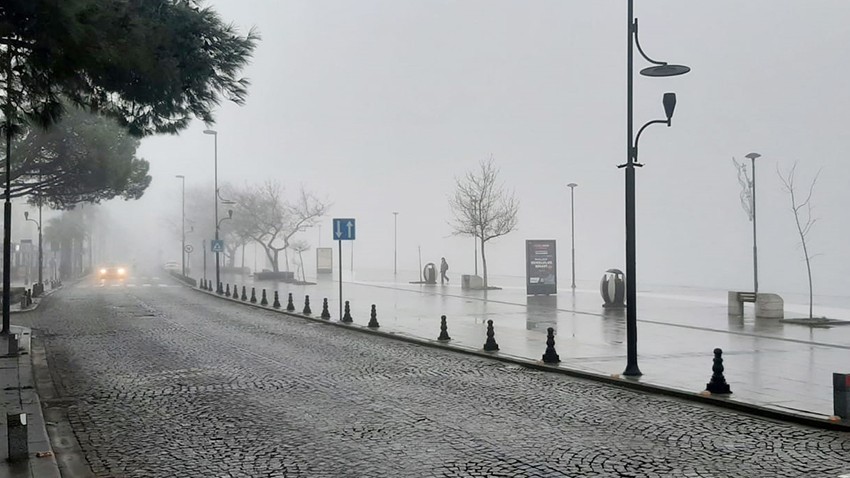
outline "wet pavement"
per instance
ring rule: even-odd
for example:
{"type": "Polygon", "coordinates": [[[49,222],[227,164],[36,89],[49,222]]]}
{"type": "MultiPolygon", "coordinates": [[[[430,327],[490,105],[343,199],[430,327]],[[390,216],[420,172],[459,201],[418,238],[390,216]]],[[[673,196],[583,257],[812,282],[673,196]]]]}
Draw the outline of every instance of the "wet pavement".
{"type": "MultiPolygon", "coordinates": [[[[103,477],[355,477],[366,476],[471,477],[511,476],[538,477],[788,476],[833,477],[850,472],[850,434],[790,424],[669,397],[635,391],[363,333],[235,303],[172,284],[162,277],[115,285],[84,283],[68,285],[44,301],[38,310],[15,317],[33,330],[34,340],[43,344],[55,390],[44,402],[46,411],[78,446],[66,443],[56,451],[59,463],[84,463],[91,472],[77,475],[103,477]]],[[[560,326],[559,349],[563,359],[571,354],[567,342],[592,360],[604,362],[607,341],[618,338],[616,330],[603,333],[602,318],[582,313],[530,309],[503,299],[484,301],[446,287],[446,294],[424,293],[415,287],[347,283],[356,324],[365,324],[373,297],[383,329],[437,336],[436,310],[452,311],[449,333],[457,340],[481,346],[484,317],[498,322],[497,339],[503,349],[542,350],[540,326],[550,321],[560,326]],[[597,333],[597,343],[582,344],[565,330],[563,314],[575,315],[575,335],[597,333]]],[[[329,282],[307,287],[317,314],[322,290],[339,285],[329,282]]],[[[293,287],[299,308],[304,298],[293,287]]]]}
{"type": "MultiPolygon", "coordinates": [[[[727,315],[726,291],[685,288],[656,288],[638,291],[638,351],[642,382],[693,392],[703,391],[712,374],[713,348],[722,348],[726,378],[733,392],[729,399],[812,417],[827,418],[833,415],[832,372],[849,372],[846,358],[850,347],[850,325],[821,328],[754,317],[753,304],[746,304],[744,318],[727,315]]],[[[495,277],[490,283],[503,289],[484,291],[462,290],[456,281],[446,285],[410,284],[407,277],[378,272],[358,273],[354,278],[347,271],[343,280],[344,300],[350,300],[355,323],[368,323],[370,304],[376,304],[381,329],[434,340],[439,333],[439,316],[446,315],[453,344],[481,348],[486,338],[486,320],[493,320],[501,354],[540,360],[545,348],[547,327],[556,329],[556,347],[563,367],[607,375],[619,374],[625,369],[625,310],[604,309],[597,284],[580,284],[576,292],[561,289],[555,296],[527,296],[521,278],[495,277]]],[[[279,291],[285,306],[286,294],[292,292],[298,312],[303,308],[304,295],[310,295],[313,312],[319,314],[322,298],[328,297],[333,319],[338,318],[339,283],[332,276],[320,277],[313,286],[253,281],[251,277],[223,277],[228,283],[257,288],[257,297],[266,286],[270,302],[273,289],[279,291]]],[[[834,298],[831,305],[818,307],[836,319],[850,319],[850,303],[846,307],[841,298],[834,298]]],[[[789,303],[786,298],[786,318],[804,316],[806,305],[789,303]]]]}

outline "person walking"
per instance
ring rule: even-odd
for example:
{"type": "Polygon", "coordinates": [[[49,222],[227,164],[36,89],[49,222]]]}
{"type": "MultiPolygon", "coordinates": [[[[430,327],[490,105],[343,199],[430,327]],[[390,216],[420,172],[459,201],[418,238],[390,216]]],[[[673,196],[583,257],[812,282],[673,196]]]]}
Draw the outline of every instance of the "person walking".
{"type": "Polygon", "coordinates": [[[442,257],[441,260],[440,270],[441,276],[441,285],[447,282],[449,282],[449,278],[447,277],[446,272],[448,271],[449,267],[445,258],[446,257],[442,257]]]}

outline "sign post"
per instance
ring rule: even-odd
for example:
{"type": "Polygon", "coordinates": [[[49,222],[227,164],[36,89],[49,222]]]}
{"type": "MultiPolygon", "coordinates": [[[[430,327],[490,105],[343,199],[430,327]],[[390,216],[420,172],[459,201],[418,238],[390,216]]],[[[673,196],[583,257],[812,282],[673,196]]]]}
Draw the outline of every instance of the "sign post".
{"type": "Polygon", "coordinates": [[[343,277],[342,272],[343,268],[342,241],[354,241],[356,233],[355,219],[351,218],[333,218],[333,239],[338,241],[339,257],[339,321],[343,316],[343,277]]]}

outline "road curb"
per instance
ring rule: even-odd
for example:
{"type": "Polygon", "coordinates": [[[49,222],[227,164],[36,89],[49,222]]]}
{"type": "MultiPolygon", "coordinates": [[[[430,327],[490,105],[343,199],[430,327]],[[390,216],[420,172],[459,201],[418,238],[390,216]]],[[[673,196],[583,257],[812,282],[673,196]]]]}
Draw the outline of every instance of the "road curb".
{"type": "Polygon", "coordinates": [[[606,375],[568,368],[560,364],[550,365],[542,362],[498,352],[488,352],[470,347],[458,345],[391,332],[387,332],[357,324],[347,323],[310,316],[243,301],[198,288],[193,287],[192,290],[223,300],[292,317],[406,342],[513,364],[540,371],[550,372],[593,381],[623,388],[678,398],[770,419],[798,424],[826,430],[850,432],[850,421],[834,421],[781,411],[720,396],[693,392],[642,382],[638,379],[633,379],[615,375],[606,375]]]}

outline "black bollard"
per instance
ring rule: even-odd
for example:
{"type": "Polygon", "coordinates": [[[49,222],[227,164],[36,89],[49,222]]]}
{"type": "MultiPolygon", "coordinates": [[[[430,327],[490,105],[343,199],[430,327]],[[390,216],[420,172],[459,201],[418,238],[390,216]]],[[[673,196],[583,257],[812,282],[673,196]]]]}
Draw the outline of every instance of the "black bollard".
{"type": "Polygon", "coordinates": [[[241,300],[243,301],[247,301],[248,299],[246,291],[246,288],[243,284],[242,289],[241,300]]]}
{"type": "MultiPolygon", "coordinates": [[[[200,286],[201,289],[204,290],[206,289],[205,279],[201,279],[200,286]]],[[[51,288],[55,287],[54,286],[53,281],[51,281],[51,288]]]]}
{"type": "Polygon", "coordinates": [[[275,291],[274,294],[273,308],[278,309],[282,306],[281,305],[279,299],[279,295],[278,291],[275,291]]]}
{"type": "Polygon", "coordinates": [[[371,308],[370,319],[369,324],[368,322],[367,327],[372,328],[378,328],[380,327],[377,319],[376,306],[375,304],[372,304],[371,308]]]}
{"type": "Polygon", "coordinates": [[[730,386],[726,381],[723,373],[724,369],[722,355],[722,350],[719,348],[715,348],[714,351],[713,368],[712,366],[713,373],[709,383],[707,385],[706,390],[713,394],[731,394],[730,386]]]}
{"type": "Polygon", "coordinates": [[[252,287],[252,291],[250,299],[251,304],[252,303],[257,303],[257,300],[254,287],[252,287]]]}
{"type": "Polygon", "coordinates": [[[235,283],[233,287],[232,295],[231,297],[235,299],[239,299],[238,288],[236,284],[235,283]]]}
{"type": "Polygon", "coordinates": [[[216,291],[218,295],[223,295],[224,291],[224,287],[222,283],[220,281],[217,286],[217,287],[216,291]]]}
{"type": "Polygon", "coordinates": [[[302,313],[304,315],[311,315],[312,313],[310,306],[309,297],[309,295],[305,295],[305,304],[302,313]]]}
{"type": "Polygon", "coordinates": [[[498,351],[499,347],[494,338],[494,329],[492,320],[487,320],[487,338],[483,348],[486,351],[498,351]]]}
{"type": "Polygon", "coordinates": [[[288,293],[288,301],[286,309],[287,311],[291,312],[295,311],[295,306],[294,306],[292,293],[288,293]]]}
{"type": "Polygon", "coordinates": [[[559,356],[556,352],[555,347],[554,330],[551,326],[547,330],[546,350],[542,357],[544,363],[552,364],[560,362],[559,356]]]}
{"type": "Polygon", "coordinates": [[[323,302],[321,316],[322,319],[330,319],[331,317],[328,306],[328,299],[324,297],[323,302]]]}
{"type": "Polygon", "coordinates": [[[228,297],[230,297],[231,293],[230,290],[230,286],[228,283],[226,286],[225,295],[228,297]]]}
{"type": "Polygon", "coordinates": [[[267,296],[266,293],[266,289],[262,289],[262,291],[260,305],[265,306],[269,305],[268,304],[267,296]]]}
{"type": "Polygon", "coordinates": [[[353,322],[353,319],[350,313],[350,306],[349,301],[345,301],[344,308],[344,314],[340,321],[345,323],[349,323],[353,322]]]}
{"type": "Polygon", "coordinates": [[[451,340],[451,339],[447,332],[447,319],[445,315],[442,315],[441,318],[440,330],[441,330],[438,340],[442,341],[446,341],[451,340]]]}

